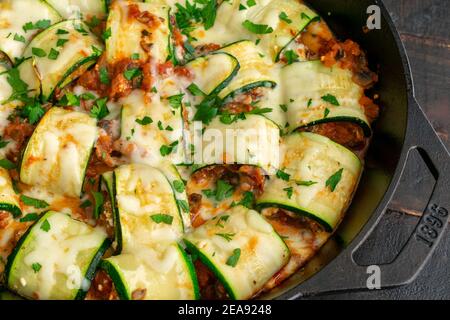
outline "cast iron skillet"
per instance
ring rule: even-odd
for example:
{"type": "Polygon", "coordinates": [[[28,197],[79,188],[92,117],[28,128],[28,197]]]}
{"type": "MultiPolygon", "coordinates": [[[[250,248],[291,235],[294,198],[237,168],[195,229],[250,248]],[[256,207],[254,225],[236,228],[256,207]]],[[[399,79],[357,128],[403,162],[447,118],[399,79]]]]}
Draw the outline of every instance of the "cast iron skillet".
{"type": "MultiPolygon", "coordinates": [[[[332,240],[323,248],[316,258],[306,266],[306,271],[301,271],[261,298],[295,299],[300,297],[335,291],[367,289],[369,263],[361,263],[355,259],[359,251],[371,251],[388,239],[370,240],[371,235],[385,216],[395,210],[395,202],[402,190],[409,188],[406,195],[413,196],[413,200],[400,199],[400,202],[415,202],[415,197],[423,199],[423,206],[415,205],[416,210],[422,215],[412,232],[398,248],[398,252],[384,264],[376,259],[370,261],[380,267],[381,288],[404,285],[413,281],[423,267],[437,245],[448,223],[450,206],[450,198],[448,191],[450,184],[450,155],[436,134],[414,97],[414,91],[408,59],[396,29],[386,9],[381,1],[373,0],[309,0],[311,6],[321,14],[340,39],[349,38],[357,42],[367,51],[372,70],[379,68],[380,80],[376,90],[380,95],[381,115],[374,127],[374,136],[366,162],[366,169],[350,209],[338,233],[342,235],[347,245],[344,249],[336,250],[332,240]],[[367,9],[371,5],[379,5],[382,17],[381,30],[372,30],[368,33],[362,32],[368,18],[367,9]]],[[[391,232],[396,233],[395,227],[391,232]]]]}

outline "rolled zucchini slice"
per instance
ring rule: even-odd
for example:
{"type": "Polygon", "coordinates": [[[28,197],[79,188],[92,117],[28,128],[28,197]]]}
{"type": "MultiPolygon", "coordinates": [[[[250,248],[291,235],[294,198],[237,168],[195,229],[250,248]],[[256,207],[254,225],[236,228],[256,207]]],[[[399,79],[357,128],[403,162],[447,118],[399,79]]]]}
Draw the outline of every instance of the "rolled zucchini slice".
{"type": "Polygon", "coordinates": [[[166,176],[158,169],[142,164],[132,164],[119,167],[111,174],[103,175],[103,179],[106,183],[107,190],[110,194],[114,210],[114,220],[116,240],[116,254],[132,252],[137,248],[155,243],[165,243],[177,241],[183,233],[183,219],[179,210],[173,189],[166,176]]]}
{"type": "Polygon", "coordinates": [[[284,87],[285,103],[288,109],[287,114],[290,131],[309,126],[321,123],[341,121],[353,122],[359,125],[363,129],[365,136],[370,136],[371,132],[369,122],[359,101],[363,95],[364,89],[352,81],[352,71],[336,67],[328,68],[321,63],[321,61],[311,61],[294,63],[283,68],[281,77],[284,87]]]}
{"type": "Polygon", "coordinates": [[[193,84],[197,86],[201,90],[204,95],[213,95],[217,94],[223,90],[237,74],[240,68],[239,63],[236,58],[226,53],[215,53],[200,57],[199,57],[186,64],[186,67],[191,71],[194,76],[193,84]]]}
{"type": "Polygon", "coordinates": [[[10,69],[7,69],[4,65],[0,65],[0,105],[8,104],[11,105],[20,105],[24,104],[13,96],[14,90],[10,83],[11,80],[17,82],[22,81],[21,85],[26,86],[26,90],[29,96],[38,96],[40,93],[40,82],[35,71],[33,64],[32,58],[28,58],[21,62],[21,63],[10,69]]]}
{"type": "Polygon", "coordinates": [[[36,33],[39,30],[43,27],[44,29],[53,24],[62,20],[62,18],[45,0],[5,0],[0,3],[0,50],[7,54],[11,61],[21,57],[26,46],[36,33]]]}
{"type": "Polygon", "coordinates": [[[217,164],[246,164],[259,166],[269,173],[278,167],[279,159],[279,145],[280,131],[277,125],[267,118],[261,115],[246,114],[244,119],[235,121],[231,123],[224,123],[219,116],[214,118],[210,124],[206,126],[202,136],[194,140],[202,143],[195,146],[194,163],[200,163],[204,165],[217,164]]]}
{"type": "Polygon", "coordinates": [[[220,92],[219,97],[225,101],[232,99],[233,97],[237,95],[258,87],[263,87],[272,88],[276,86],[275,78],[273,72],[273,65],[271,61],[260,53],[254,42],[247,40],[243,40],[229,45],[221,49],[220,52],[224,52],[229,54],[236,58],[240,64],[240,68],[237,74],[229,84],[220,92]]]}
{"type": "Polygon", "coordinates": [[[178,91],[168,90],[172,93],[166,95],[161,88],[157,95],[149,99],[142,90],[135,90],[128,96],[118,101],[122,105],[121,118],[121,139],[134,146],[132,157],[134,163],[142,163],[154,166],[158,166],[161,162],[170,161],[173,163],[182,163],[184,154],[182,136],[183,138],[183,127],[182,106],[177,102],[184,97],[178,91]]]}
{"type": "Polygon", "coordinates": [[[111,36],[106,41],[107,59],[109,63],[114,63],[123,59],[130,58],[133,54],[138,54],[140,59],[144,61],[150,57],[158,63],[164,63],[168,59],[170,52],[170,44],[169,12],[170,6],[155,2],[150,3],[122,1],[114,1],[111,5],[107,23],[106,30],[111,30],[111,36]],[[137,20],[135,7],[142,13],[145,13],[151,17],[150,22],[146,23],[137,20]]]}
{"type": "Polygon", "coordinates": [[[23,155],[20,170],[20,180],[27,184],[41,187],[52,192],[78,198],[81,194],[85,173],[94,144],[97,138],[97,131],[96,120],[84,113],[66,110],[58,107],[53,107],[43,116],[28,142],[23,155]]]}
{"type": "Polygon", "coordinates": [[[197,280],[193,264],[190,258],[178,244],[174,243],[165,246],[142,248],[138,251],[131,253],[126,253],[103,260],[100,267],[105,270],[112,279],[119,297],[122,300],[132,300],[136,299],[145,300],[188,300],[199,299],[199,292],[197,280]]]}
{"type": "Polygon", "coordinates": [[[222,283],[231,299],[248,299],[255,295],[272,276],[288,262],[290,254],[286,245],[268,222],[257,212],[240,206],[239,206],[227,212],[212,219],[185,236],[184,240],[189,251],[197,255],[202,262],[213,272],[222,283]]]}
{"type": "Polygon", "coordinates": [[[110,244],[105,232],[98,228],[94,228],[82,222],[72,219],[68,215],[53,211],[49,211],[41,216],[39,220],[22,236],[14,250],[8,258],[5,270],[5,277],[8,288],[26,299],[55,300],[64,300],[83,299],[90,286],[96,268],[102,256],[110,244]]]}
{"type": "Polygon", "coordinates": [[[106,0],[46,0],[50,5],[58,11],[60,15],[67,19],[85,19],[89,20],[94,17],[101,19],[105,17],[108,9],[108,1],[106,0]]]}
{"type": "Polygon", "coordinates": [[[362,164],[359,158],[351,151],[325,137],[316,134],[306,133],[294,133],[286,137],[282,144],[284,155],[282,160],[281,169],[266,185],[265,191],[257,200],[258,208],[273,207],[282,208],[312,218],[318,222],[329,232],[333,231],[338,225],[351,201],[353,194],[357,187],[362,170],[362,164]]]}
{"type": "Polygon", "coordinates": [[[55,89],[64,87],[79,76],[93,64],[94,64],[103,50],[103,46],[96,36],[90,32],[88,26],[80,20],[67,20],[62,22],[55,24],[37,35],[28,45],[24,52],[24,57],[33,57],[33,62],[41,84],[43,101],[47,101],[51,97],[55,89]]]}
{"type": "Polygon", "coordinates": [[[14,218],[19,217],[22,213],[21,208],[19,204],[19,200],[17,195],[14,191],[11,179],[7,170],[0,167],[0,210],[10,212],[14,218]]]}

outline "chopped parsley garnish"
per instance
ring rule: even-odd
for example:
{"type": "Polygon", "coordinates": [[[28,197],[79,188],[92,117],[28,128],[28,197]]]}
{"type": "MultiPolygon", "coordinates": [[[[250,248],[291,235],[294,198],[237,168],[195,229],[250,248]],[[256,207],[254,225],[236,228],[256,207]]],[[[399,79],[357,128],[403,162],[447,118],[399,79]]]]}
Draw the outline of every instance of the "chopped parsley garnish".
{"type": "Polygon", "coordinates": [[[255,198],[253,193],[249,191],[246,191],[244,194],[243,198],[237,203],[233,202],[231,205],[231,207],[238,206],[236,205],[241,205],[250,209],[252,209],[254,206],[255,198]]]}
{"type": "Polygon", "coordinates": [[[325,118],[329,115],[330,111],[327,107],[324,112],[324,118],[325,118]]]}
{"type": "Polygon", "coordinates": [[[169,145],[162,145],[160,148],[160,153],[162,156],[166,156],[172,153],[174,149],[178,144],[178,141],[176,141],[169,145]]]}
{"type": "Polygon", "coordinates": [[[33,263],[32,266],[33,271],[36,273],[40,271],[41,267],[42,267],[40,263],[33,263]]]}
{"type": "Polygon", "coordinates": [[[302,12],[301,14],[301,18],[303,19],[307,19],[310,20],[311,19],[306,13],[302,12]]]}
{"type": "Polygon", "coordinates": [[[317,182],[311,181],[295,181],[295,183],[299,186],[310,186],[316,184],[317,184],[317,182]]]}
{"type": "Polygon", "coordinates": [[[99,71],[99,75],[100,81],[102,84],[109,84],[110,82],[109,74],[108,71],[106,67],[101,67],[99,71]]]}
{"type": "Polygon", "coordinates": [[[102,35],[103,40],[106,40],[110,38],[111,36],[111,28],[109,28],[105,30],[102,35]]]}
{"type": "Polygon", "coordinates": [[[162,223],[166,224],[171,225],[173,221],[173,216],[165,214],[153,214],[155,215],[151,215],[150,217],[154,222],[158,224],[162,223]]]}
{"type": "Polygon", "coordinates": [[[221,99],[216,96],[212,96],[204,99],[200,104],[196,106],[197,110],[194,116],[194,121],[201,121],[205,124],[209,124],[214,117],[218,114],[219,108],[220,107],[222,103],[221,99]]]}
{"type": "Polygon", "coordinates": [[[247,0],[247,6],[250,7],[255,6],[256,5],[256,1],[254,0],[247,0]]]}
{"type": "Polygon", "coordinates": [[[181,94],[171,96],[167,98],[168,102],[169,102],[170,106],[176,109],[181,107],[182,103],[182,101],[184,94],[181,93],[181,94]]]}
{"type": "Polygon", "coordinates": [[[19,219],[21,220],[18,221],[23,222],[30,222],[38,220],[39,216],[37,213],[30,213],[25,216],[19,219]]]}
{"type": "Polygon", "coordinates": [[[330,94],[328,94],[326,95],[321,97],[322,100],[336,106],[339,106],[340,105],[336,97],[330,94]]]}
{"type": "Polygon", "coordinates": [[[338,184],[341,180],[343,171],[343,168],[342,168],[339,170],[330,177],[326,182],[326,186],[330,188],[331,191],[334,192],[338,184]]]}
{"type": "Polygon", "coordinates": [[[96,97],[93,93],[87,92],[80,95],[80,97],[81,99],[86,100],[92,100],[96,99],[96,97]]]}
{"type": "Polygon", "coordinates": [[[46,232],[48,232],[51,228],[51,226],[47,219],[43,221],[40,227],[40,229],[46,232]]]}
{"type": "Polygon", "coordinates": [[[145,116],[141,119],[136,119],[135,122],[143,126],[153,123],[152,117],[151,119],[149,116],[145,116]]]}
{"type": "Polygon", "coordinates": [[[63,47],[66,42],[68,42],[68,39],[58,39],[56,45],[58,47],[63,47]]]}
{"type": "Polygon", "coordinates": [[[15,164],[9,160],[5,158],[4,159],[0,159],[0,167],[5,168],[3,169],[11,170],[15,168],[16,166],[16,164],[15,164]]]}
{"type": "Polygon", "coordinates": [[[293,187],[286,187],[288,188],[284,188],[283,191],[286,191],[288,197],[290,200],[293,194],[293,187]]]}
{"type": "Polygon", "coordinates": [[[56,34],[58,35],[69,34],[69,32],[63,29],[57,29],[57,30],[56,34]]]}
{"type": "Polygon", "coordinates": [[[294,52],[296,51],[291,50],[287,50],[284,54],[285,57],[287,61],[287,65],[289,65],[297,61],[299,57],[298,54],[294,52]]]}
{"type": "Polygon", "coordinates": [[[249,20],[245,20],[242,24],[244,28],[245,28],[249,31],[256,34],[268,34],[273,32],[273,28],[267,25],[263,24],[256,24],[252,22],[249,20]]]}
{"type": "Polygon", "coordinates": [[[74,23],[73,26],[75,30],[84,36],[87,36],[88,35],[88,31],[86,31],[82,25],[77,23],[74,23]]]}
{"type": "Polygon", "coordinates": [[[242,4],[240,4],[239,7],[239,11],[242,11],[248,9],[242,4]]]}
{"type": "Polygon", "coordinates": [[[139,60],[140,58],[140,54],[138,53],[134,53],[129,57],[133,60],[139,60]]]}
{"type": "Polygon", "coordinates": [[[205,30],[210,29],[214,24],[216,19],[217,9],[217,0],[197,0],[192,3],[188,0],[186,0],[184,7],[180,3],[176,3],[175,5],[177,9],[175,15],[176,23],[182,34],[187,35],[189,42],[193,39],[190,34],[195,28],[198,23],[203,23],[205,30]]]}
{"type": "Polygon", "coordinates": [[[33,47],[32,49],[32,53],[34,56],[41,57],[45,57],[47,55],[45,51],[46,50],[44,50],[40,48],[33,47]]]}
{"type": "Polygon", "coordinates": [[[0,149],[4,148],[5,147],[9,144],[9,141],[3,140],[3,139],[0,135],[0,149]]]}
{"type": "Polygon", "coordinates": [[[287,112],[288,108],[289,107],[285,104],[281,104],[279,107],[281,108],[283,112],[287,112]]]}
{"type": "Polygon", "coordinates": [[[179,180],[174,180],[173,182],[173,186],[175,190],[179,193],[180,193],[184,192],[185,188],[185,185],[183,181],[179,180]]]}
{"type": "Polygon", "coordinates": [[[276,175],[276,177],[285,181],[289,181],[290,177],[290,175],[281,170],[277,170],[276,175]]]}
{"type": "Polygon", "coordinates": [[[26,105],[21,110],[19,115],[23,118],[29,119],[28,120],[30,124],[34,124],[38,122],[43,115],[45,114],[45,110],[39,102],[35,101],[32,101],[26,105]]]}
{"type": "Polygon", "coordinates": [[[128,80],[130,81],[139,76],[142,75],[142,72],[140,68],[133,68],[126,70],[124,73],[124,77],[128,80]]]}
{"type": "Polygon", "coordinates": [[[44,29],[48,28],[51,24],[51,20],[43,19],[42,20],[38,20],[38,21],[34,23],[32,22],[28,22],[23,25],[22,28],[25,32],[32,30],[44,29]]]}
{"type": "Polygon", "coordinates": [[[79,97],[71,92],[67,92],[60,101],[59,103],[62,105],[69,106],[80,106],[80,97],[79,97]]]}
{"type": "Polygon", "coordinates": [[[279,14],[279,19],[289,24],[292,23],[292,22],[291,18],[290,20],[287,14],[284,11],[279,14]]]}
{"type": "Polygon", "coordinates": [[[93,212],[95,220],[96,219],[98,219],[101,212],[102,206],[103,208],[104,200],[103,193],[101,192],[92,191],[92,195],[94,199],[94,208],[93,212]]]}
{"type": "Polygon", "coordinates": [[[226,263],[228,266],[235,267],[237,264],[240,258],[241,253],[241,249],[240,248],[236,248],[235,250],[234,248],[232,255],[227,259],[226,263]]]}
{"type": "Polygon", "coordinates": [[[230,216],[228,215],[223,215],[222,217],[221,215],[216,223],[216,226],[218,226],[222,228],[224,228],[224,225],[221,223],[226,223],[224,222],[228,221],[228,220],[230,216]]]}
{"type": "Polygon", "coordinates": [[[234,192],[234,187],[226,182],[220,179],[216,181],[217,182],[215,194],[215,198],[217,201],[221,201],[231,196],[234,192]]]}
{"type": "Polygon", "coordinates": [[[216,235],[223,238],[224,239],[228,242],[230,242],[236,234],[234,233],[218,233],[214,234],[216,235]]]}
{"type": "Polygon", "coordinates": [[[188,91],[194,96],[205,96],[205,95],[202,91],[195,83],[191,83],[187,88],[188,91]]]}
{"type": "Polygon", "coordinates": [[[307,103],[307,108],[309,108],[312,104],[312,98],[310,98],[307,103]]]}
{"type": "Polygon", "coordinates": [[[161,121],[158,121],[157,125],[159,130],[163,131],[164,129],[164,128],[161,121]]]}
{"type": "Polygon", "coordinates": [[[39,209],[47,208],[49,205],[46,201],[33,198],[27,196],[22,194],[20,197],[20,199],[24,204],[28,206],[32,206],[39,209]]]}
{"type": "Polygon", "coordinates": [[[57,59],[59,55],[59,51],[58,51],[53,48],[51,48],[50,53],[49,51],[48,58],[51,60],[55,60],[57,59]]]}
{"type": "Polygon", "coordinates": [[[90,112],[90,116],[99,120],[104,118],[105,117],[109,114],[109,111],[107,107],[107,102],[108,98],[106,96],[105,98],[101,98],[96,100],[95,104],[92,108],[90,112]]]}
{"type": "Polygon", "coordinates": [[[236,114],[225,113],[221,114],[220,118],[219,119],[222,123],[227,124],[227,125],[235,122],[239,120],[245,120],[247,114],[254,114],[258,115],[272,112],[273,109],[269,108],[255,108],[250,111],[236,114]]]}
{"type": "Polygon", "coordinates": [[[23,36],[16,33],[17,34],[15,34],[13,39],[16,41],[24,43],[26,42],[25,38],[23,36]]]}

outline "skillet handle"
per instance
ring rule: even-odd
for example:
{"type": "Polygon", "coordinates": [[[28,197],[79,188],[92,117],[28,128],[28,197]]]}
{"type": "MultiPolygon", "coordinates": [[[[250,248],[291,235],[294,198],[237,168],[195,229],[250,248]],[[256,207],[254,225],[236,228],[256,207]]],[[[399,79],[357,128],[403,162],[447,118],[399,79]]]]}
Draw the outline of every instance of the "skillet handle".
{"type": "Polygon", "coordinates": [[[347,249],[319,272],[295,289],[295,294],[289,293],[279,298],[289,298],[293,299],[301,297],[346,290],[365,290],[373,288],[367,284],[374,284],[372,275],[379,274],[379,288],[393,287],[408,284],[414,280],[426,263],[437,246],[449,222],[450,202],[449,188],[450,184],[450,155],[427,119],[414,97],[409,97],[409,111],[411,115],[409,119],[408,131],[404,152],[416,149],[423,156],[435,179],[436,183],[424,212],[417,225],[398,255],[391,263],[378,265],[379,269],[375,267],[358,265],[353,258],[353,254],[366,240],[375,227],[368,227],[360,234],[367,234],[358,239],[360,243],[347,249]]]}

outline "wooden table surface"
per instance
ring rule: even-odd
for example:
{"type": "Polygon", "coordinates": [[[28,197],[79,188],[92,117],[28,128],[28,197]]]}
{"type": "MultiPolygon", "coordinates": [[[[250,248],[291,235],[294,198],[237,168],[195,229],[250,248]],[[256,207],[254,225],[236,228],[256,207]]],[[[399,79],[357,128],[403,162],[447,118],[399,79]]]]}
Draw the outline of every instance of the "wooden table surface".
{"type": "MultiPolygon", "coordinates": [[[[450,151],[450,17],[450,0],[383,0],[386,6],[391,14],[404,42],[410,61],[413,75],[416,98],[422,107],[446,146],[450,151]]],[[[316,298],[339,299],[450,299],[450,226],[425,268],[412,284],[399,288],[362,292],[327,295],[316,298]]]]}

